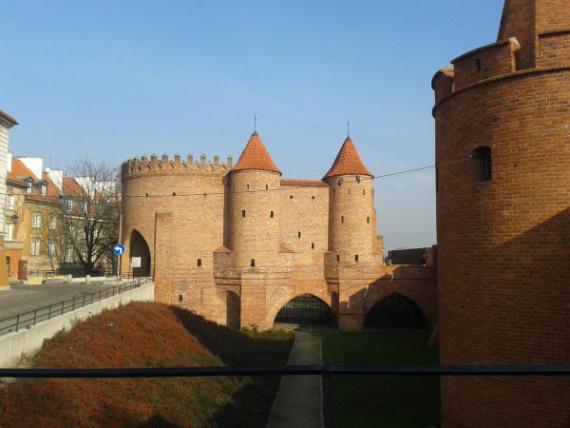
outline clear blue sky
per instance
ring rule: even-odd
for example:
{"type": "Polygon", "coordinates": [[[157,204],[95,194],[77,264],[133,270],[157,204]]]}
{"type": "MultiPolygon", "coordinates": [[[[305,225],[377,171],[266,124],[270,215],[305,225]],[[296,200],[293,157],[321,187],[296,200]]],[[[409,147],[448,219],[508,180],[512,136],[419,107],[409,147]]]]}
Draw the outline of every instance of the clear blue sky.
{"type": "MultiPolygon", "coordinates": [[[[257,113],[258,129],[274,160],[288,178],[321,178],[333,160],[345,136],[346,120],[351,120],[351,134],[368,167],[377,175],[434,163],[433,95],[429,82],[435,71],[464,51],[495,41],[503,0],[251,1],[16,1],[0,0],[2,53],[0,72],[0,107],[17,118],[21,124],[12,131],[11,150],[17,155],[41,155],[55,167],[65,168],[79,158],[103,159],[114,166],[127,158],[151,153],[226,155],[231,152],[236,159],[252,130],[252,116],[257,113]]],[[[433,171],[376,181],[376,201],[380,229],[388,249],[432,244],[435,240],[435,204],[433,171]]]]}

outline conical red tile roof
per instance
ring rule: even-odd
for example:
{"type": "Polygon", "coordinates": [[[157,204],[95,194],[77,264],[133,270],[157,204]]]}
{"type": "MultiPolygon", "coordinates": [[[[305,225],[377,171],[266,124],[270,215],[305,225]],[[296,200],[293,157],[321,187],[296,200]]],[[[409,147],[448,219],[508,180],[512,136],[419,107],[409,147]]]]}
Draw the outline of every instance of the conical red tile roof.
{"type": "Polygon", "coordinates": [[[251,136],[239,159],[233,169],[234,171],[245,170],[262,170],[276,172],[280,174],[282,173],[277,167],[271,158],[257,132],[254,132],[251,136]]]}
{"type": "Polygon", "coordinates": [[[345,175],[356,175],[373,176],[373,175],[364,164],[355,146],[350,137],[347,137],[335,159],[330,169],[323,178],[326,178],[345,175]]]}

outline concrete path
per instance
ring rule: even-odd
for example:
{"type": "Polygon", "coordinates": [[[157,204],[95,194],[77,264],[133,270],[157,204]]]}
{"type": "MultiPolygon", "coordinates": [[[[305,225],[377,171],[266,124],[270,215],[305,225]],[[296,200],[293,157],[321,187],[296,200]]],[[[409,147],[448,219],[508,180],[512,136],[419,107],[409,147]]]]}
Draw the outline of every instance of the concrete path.
{"type": "MultiPolygon", "coordinates": [[[[298,428],[322,428],[321,376],[284,376],[267,424],[267,428],[293,427],[298,428]]],[[[295,340],[288,363],[290,365],[308,365],[321,363],[321,336],[318,332],[304,331],[296,331],[295,340]]]]}

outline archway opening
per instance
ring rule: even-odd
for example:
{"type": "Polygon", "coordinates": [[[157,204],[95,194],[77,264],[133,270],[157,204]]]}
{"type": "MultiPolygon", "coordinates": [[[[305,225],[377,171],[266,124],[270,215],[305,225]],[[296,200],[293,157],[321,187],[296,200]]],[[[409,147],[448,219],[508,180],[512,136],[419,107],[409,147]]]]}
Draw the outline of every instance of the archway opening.
{"type": "Polygon", "coordinates": [[[134,230],[131,235],[130,244],[130,261],[131,273],[136,277],[141,277],[150,276],[151,262],[151,257],[149,247],[145,239],[138,231],[134,230]]]}
{"type": "Polygon", "coordinates": [[[304,294],[289,301],[280,309],[275,318],[274,323],[274,328],[328,328],[336,326],[336,320],[333,312],[327,304],[312,294],[304,294]]]}
{"type": "Polygon", "coordinates": [[[225,295],[226,324],[228,328],[236,329],[240,329],[241,304],[240,297],[234,292],[228,291],[225,295]]]}
{"type": "Polygon", "coordinates": [[[418,306],[410,299],[398,293],[393,293],[376,303],[368,312],[364,322],[364,329],[415,329],[422,330],[427,329],[429,325],[425,316],[418,306]]]}

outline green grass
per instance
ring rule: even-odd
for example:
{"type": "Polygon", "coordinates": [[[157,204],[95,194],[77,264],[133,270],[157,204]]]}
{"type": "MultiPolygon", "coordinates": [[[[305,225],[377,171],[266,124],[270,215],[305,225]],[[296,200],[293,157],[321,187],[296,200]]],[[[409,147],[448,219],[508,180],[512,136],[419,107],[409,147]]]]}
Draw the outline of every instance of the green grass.
{"type": "MultiPolygon", "coordinates": [[[[440,426],[440,404],[439,381],[438,377],[371,377],[337,377],[334,381],[335,426],[342,427],[406,428],[435,427],[440,426]]],[[[386,331],[355,333],[340,332],[327,335],[323,340],[323,360],[327,363],[365,365],[392,364],[408,364],[412,365],[437,364],[438,360],[437,350],[426,347],[429,333],[421,331],[392,330],[386,331]]]]}

